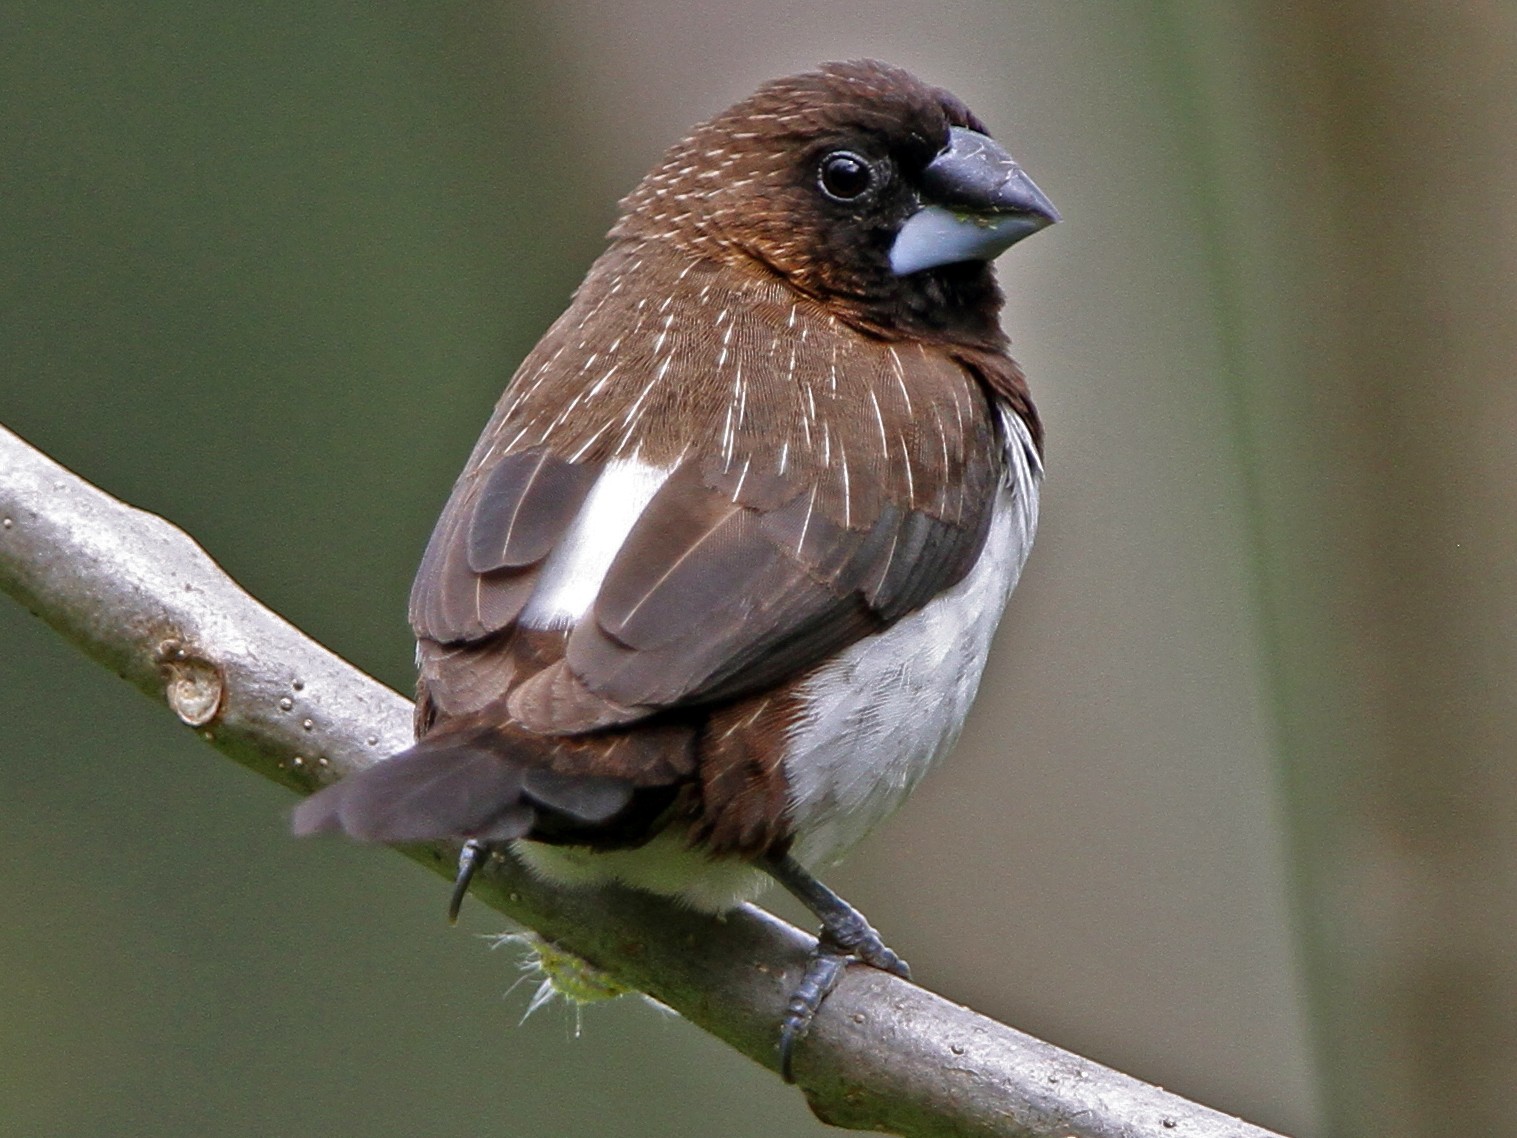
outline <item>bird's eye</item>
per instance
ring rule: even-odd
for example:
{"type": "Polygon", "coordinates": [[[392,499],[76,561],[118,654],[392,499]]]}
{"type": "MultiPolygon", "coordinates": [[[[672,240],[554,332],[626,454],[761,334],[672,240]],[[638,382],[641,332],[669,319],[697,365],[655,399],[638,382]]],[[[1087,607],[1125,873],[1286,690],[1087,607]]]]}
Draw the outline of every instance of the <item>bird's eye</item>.
{"type": "Polygon", "coordinates": [[[845,151],[837,151],[829,154],[822,160],[820,168],[820,183],[823,190],[829,197],[839,201],[853,201],[864,195],[874,184],[874,171],[868,162],[856,154],[845,151]]]}

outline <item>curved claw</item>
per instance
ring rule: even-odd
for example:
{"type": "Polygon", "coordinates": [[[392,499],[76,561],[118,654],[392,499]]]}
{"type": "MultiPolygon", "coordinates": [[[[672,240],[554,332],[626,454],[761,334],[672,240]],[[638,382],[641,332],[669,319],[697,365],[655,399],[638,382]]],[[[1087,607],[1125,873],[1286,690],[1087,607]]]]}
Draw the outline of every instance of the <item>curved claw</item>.
{"type": "Polygon", "coordinates": [[[825,998],[836,987],[848,963],[848,957],[820,945],[808,962],[806,970],[788,1000],[779,1038],[780,1073],[785,1083],[794,1083],[793,1054],[796,1044],[806,1036],[817,1011],[825,998]]]}
{"type": "Polygon", "coordinates": [[[818,942],[801,979],[788,1000],[779,1038],[780,1071],[786,1082],[794,1082],[792,1063],[795,1045],[805,1037],[821,1004],[836,986],[849,962],[855,960],[909,981],[912,975],[906,962],[884,944],[874,927],[855,909],[787,855],[768,858],[762,867],[822,921],[818,942]]]}
{"type": "Polygon", "coordinates": [[[866,925],[861,936],[848,945],[836,945],[840,950],[872,968],[877,968],[883,973],[889,973],[904,980],[912,980],[912,967],[880,939],[880,933],[866,925]]]}
{"type": "Polygon", "coordinates": [[[472,839],[464,843],[459,855],[458,869],[448,908],[449,924],[456,925],[463,901],[473,878],[488,856],[489,850],[481,843],[472,839]]]}
{"type": "Polygon", "coordinates": [[[822,929],[821,944],[828,946],[834,951],[857,959],[861,962],[909,981],[911,977],[909,965],[883,942],[876,930],[855,910],[850,910],[833,924],[822,929]]]}

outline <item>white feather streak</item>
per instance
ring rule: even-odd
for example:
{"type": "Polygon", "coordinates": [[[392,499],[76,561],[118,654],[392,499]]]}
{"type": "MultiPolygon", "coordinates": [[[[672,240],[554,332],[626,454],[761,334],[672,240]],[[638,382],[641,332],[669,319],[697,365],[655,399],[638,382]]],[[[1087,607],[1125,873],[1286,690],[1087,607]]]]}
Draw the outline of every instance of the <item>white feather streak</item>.
{"type": "Polygon", "coordinates": [[[613,561],[639,517],[670,475],[671,468],[654,466],[633,458],[610,461],[592,488],[567,532],[543,564],[537,584],[519,619],[525,625],[543,630],[570,627],[588,611],[613,561]]]}

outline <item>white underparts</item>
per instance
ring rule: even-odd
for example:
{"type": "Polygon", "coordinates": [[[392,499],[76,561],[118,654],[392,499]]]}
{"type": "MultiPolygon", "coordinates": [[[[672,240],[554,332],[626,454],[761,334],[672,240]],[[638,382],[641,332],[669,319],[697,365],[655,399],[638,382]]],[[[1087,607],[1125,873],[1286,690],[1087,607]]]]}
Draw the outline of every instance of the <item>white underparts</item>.
{"type": "Polygon", "coordinates": [[[612,563],[637,520],[669,476],[671,468],[650,465],[635,458],[611,460],[592,487],[571,526],[543,564],[537,584],[519,619],[526,626],[541,629],[559,629],[571,626],[589,610],[612,563]]]}
{"type": "Polygon", "coordinates": [[[691,848],[684,832],[665,831],[636,849],[597,852],[583,847],[555,846],[523,840],[513,844],[516,855],[533,874],[559,885],[586,886],[612,881],[639,890],[672,897],[695,909],[708,912],[721,912],[756,898],[774,883],[764,871],[746,862],[732,859],[714,859],[700,850],[691,848]]]}
{"type": "MultiPolygon", "coordinates": [[[[954,744],[974,698],[1001,612],[1026,560],[1036,527],[1041,466],[1025,425],[1017,415],[1003,415],[1007,476],[998,494],[984,551],[966,579],[882,633],[862,639],[813,672],[802,691],[808,708],[790,732],[785,763],[797,860],[816,871],[832,863],[897,808],[928,769],[954,744]]],[[[668,832],[637,849],[606,852],[515,842],[516,852],[533,872],[566,886],[611,881],[676,898],[697,908],[716,912],[757,896],[770,883],[762,870],[732,859],[714,860],[687,845],[684,833],[668,832]]],[[[608,465],[565,538],[544,565],[543,578],[522,616],[535,627],[567,627],[587,611],[622,541],[670,472],[629,459],[608,465]]]]}
{"type": "Polygon", "coordinates": [[[1004,416],[1008,477],[998,496],[984,551],[966,579],[883,632],[857,642],[812,675],[801,693],[808,710],[791,730],[785,763],[796,843],[792,853],[802,864],[817,870],[831,864],[898,808],[920,779],[954,743],[974,699],[1002,610],[1026,560],[1036,527],[1041,467],[1023,422],[1015,415],[1004,416]]]}

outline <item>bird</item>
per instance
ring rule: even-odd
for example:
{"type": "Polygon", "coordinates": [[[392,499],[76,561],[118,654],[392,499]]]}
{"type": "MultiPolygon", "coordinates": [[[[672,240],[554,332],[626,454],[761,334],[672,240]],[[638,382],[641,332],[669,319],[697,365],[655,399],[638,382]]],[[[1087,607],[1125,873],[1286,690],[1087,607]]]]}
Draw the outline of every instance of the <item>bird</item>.
{"type": "Polygon", "coordinates": [[[605,251],[509,383],[454,487],[423,555],[409,602],[419,670],[415,746],[320,789],[295,809],[294,830],[389,843],[450,839],[465,843],[451,915],[483,857],[507,847],[537,876],[567,888],[611,881],[720,913],[779,883],[817,916],[822,932],[777,1033],[781,1070],[791,1080],[793,1051],[846,965],[860,962],[909,978],[910,970],[863,917],[817,877],[895,810],[957,736],[977,690],[993,633],[1034,541],[1043,468],[1043,427],[999,320],[1003,297],[990,262],[1014,243],[1060,220],[1057,209],[959,98],[883,61],[854,59],[771,81],[679,140],[622,202],[605,251]]]}

